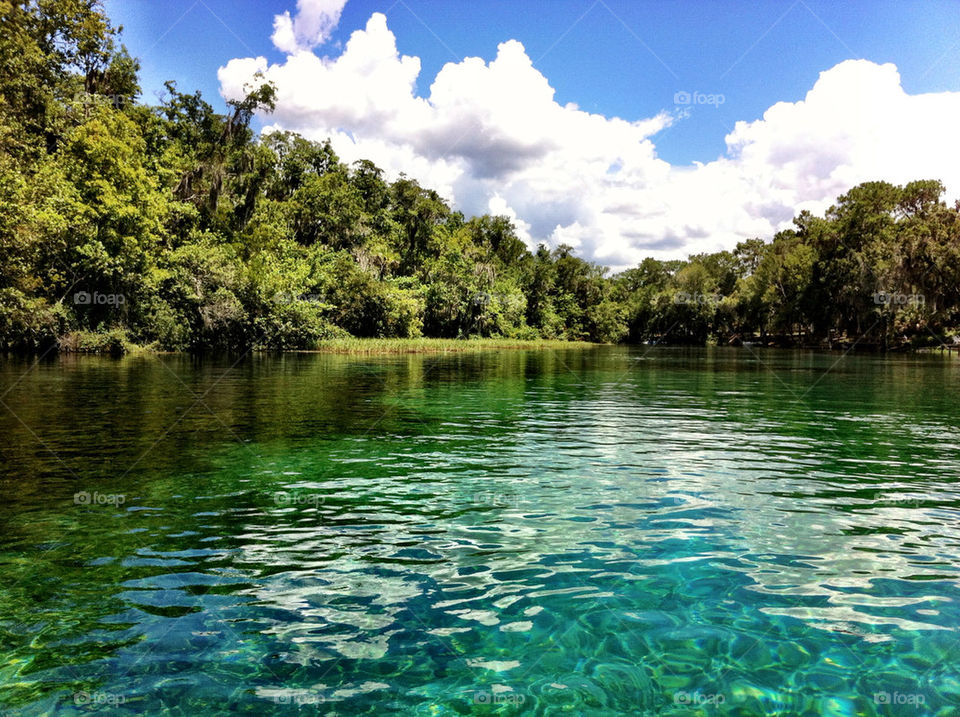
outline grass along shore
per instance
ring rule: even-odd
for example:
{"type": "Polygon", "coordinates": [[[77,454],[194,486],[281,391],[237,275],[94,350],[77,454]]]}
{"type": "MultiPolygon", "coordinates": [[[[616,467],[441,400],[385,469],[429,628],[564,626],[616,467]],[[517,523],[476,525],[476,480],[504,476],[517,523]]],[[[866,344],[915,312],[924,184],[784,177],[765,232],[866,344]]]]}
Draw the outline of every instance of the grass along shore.
{"type": "Polygon", "coordinates": [[[545,340],[526,340],[502,338],[461,339],[415,338],[410,339],[384,338],[343,338],[324,341],[319,344],[316,351],[322,353],[349,354],[396,354],[419,353],[451,353],[486,350],[514,349],[521,350],[566,349],[577,349],[594,347],[599,344],[579,341],[545,340]]]}
{"type": "MultiPolygon", "coordinates": [[[[266,347],[258,347],[252,350],[259,352],[294,353],[317,353],[374,355],[426,353],[454,353],[471,351],[513,349],[517,350],[576,349],[594,347],[602,344],[583,341],[572,341],[537,339],[483,338],[459,339],[424,338],[364,338],[346,337],[321,341],[314,349],[273,349],[266,347]]],[[[112,355],[117,356],[143,354],[174,354],[182,352],[157,350],[156,345],[141,345],[130,342],[125,332],[117,330],[103,333],[84,331],[72,332],[61,337],[56,348],[62,354],[112,355]]]]}

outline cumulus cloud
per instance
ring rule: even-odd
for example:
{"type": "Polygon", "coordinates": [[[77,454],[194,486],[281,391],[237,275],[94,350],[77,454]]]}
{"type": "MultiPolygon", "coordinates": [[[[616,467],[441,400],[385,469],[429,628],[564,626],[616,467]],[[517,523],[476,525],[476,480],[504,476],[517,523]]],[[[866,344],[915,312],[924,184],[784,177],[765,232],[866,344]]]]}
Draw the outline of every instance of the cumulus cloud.
{"type": "Polygon", "coordinates": [[[276,48],[289,54],[312,49],[325,42],[338,23],[346,0],[297,0],[297,11],[293,18],[288,11],[274,17],[274,31],[271,39],[276,48]]]}
{"type": "MultiPolygon", "coordinates": [[[[276,65],[261,57],[234,59],[218,71],[222,94],[233,99],[258,70],[278,86],[277,108],[268,127],[294,130],[314,139],[330,138],[345,161],[369,157],[393,177],[403,172],[436,189],[467,213],[492,212],[510,217],[527,243],[572,244],[587,258],[621,270],[649,256],[668,258],[732,247],[739,239],[769,236],[788,225],[799,208],[822,212],[839,193],[862,181],[881,179],[901,183],[919,178],[942,178],[953,197],[960,189],[960,147],[950,136],[960,117],[960,93],[907,95],[895,66],[860,60],[844,62],[822,73],[803,100],[773,105],[755,122],[738,122],[726,139],[727,153],[710,163],[675,167],[656,156],[655,135],[679,119],[666,112],[636,122],[584,111],[573,104],[559,104],[548,80],[534,67],[522,44],[512,39],[499,45],[494,59],[468,58],[444,65],[423,96],[416,91],[421,69],[419,58],[401,55],[383,14],[374,13],[362,30],[354,31],[340,56],[329,58],[298,50],[276,65]]],[[[302,47],[297,24],[307,9],[342,7],[343,3],[300,0],[292,32],[297,49],[302,47]]],[[[324,35],[315,24],[302,31],[305,39],[324,35]]],[[[273,41],[288,48],[287,36],[276,39],[286,25],[280,24],[273,41]]]]}

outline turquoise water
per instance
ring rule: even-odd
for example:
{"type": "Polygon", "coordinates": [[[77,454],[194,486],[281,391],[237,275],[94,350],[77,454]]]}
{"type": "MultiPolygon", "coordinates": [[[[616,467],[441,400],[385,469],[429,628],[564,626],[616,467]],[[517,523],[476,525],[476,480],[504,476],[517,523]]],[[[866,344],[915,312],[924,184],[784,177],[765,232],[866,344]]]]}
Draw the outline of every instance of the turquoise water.
{"type": "Polygon", "coordinates": [[[0,714],[311,714],[960,715],[960,409],[960,362],[936,357],[890,357],[720,349],[612,348],[369,358],[316,355],[207,360],[168,356],[116,360],[88,358],[0,361],[0,714]]]}

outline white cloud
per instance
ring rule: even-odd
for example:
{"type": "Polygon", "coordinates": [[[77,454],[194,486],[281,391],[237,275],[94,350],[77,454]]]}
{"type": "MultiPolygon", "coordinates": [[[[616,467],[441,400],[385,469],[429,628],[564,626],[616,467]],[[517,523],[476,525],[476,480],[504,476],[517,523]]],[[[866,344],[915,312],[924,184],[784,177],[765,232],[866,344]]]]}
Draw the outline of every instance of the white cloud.
{"type": "Polygon", "coordinates": [[[297,13],[293,18],[288,11],[274,17],[274,32],[271,39],[276,48],[289,54],[311,49],[325,42],[338,23],[346,0],[297,0],[297,13]]]}
{"type": "MultiPolygon", "coordinates": [[[[649,256],[668,258],[732,247],[739,239],[769,236],[788,225],[799,208],[822,212],[836,196],[863,180],[883,179],[899,183],[921,178],[942,178],[952,197],[960,191],[960,147],[951,137],[960,117],[960,93],[907,95],[895,67],[862,60],[844,62],[824,72],[802,101],[776,104],[754,122],[738,122],[726,139],[727,153],[715,161],[690,167],[673,166],[657,157],[653,137],[676,120],[665,112],[640,122],[608,117],[557,103],[550,83],[534,66],[519,41],[502,42],[493,61],[470,58],[443,66],[424,96],[417,96],[420,58],[400,55],[384,16],[376,12],[336,58],[321,58],[310,52],[298,52],[271,66],[264,58],[234,59],[218,71],[223,95],[235,98],[255,71],[261,71],[279,87],[272,127],[290,129],[315,139],[330,137],[344,161],[371,158],[393,178],[403,172],[440,192],[467,213],[495,212],[512,218],[527,242],[572,243],[588,258],[621,269],[649,256]]],[[[342,7],[342,3],[300,1],[291,37],[300,38],[299,22],[307,8],[342,7]]],[[[289,48],[286,26],[280,21],[273,40],[289,48]]]]}

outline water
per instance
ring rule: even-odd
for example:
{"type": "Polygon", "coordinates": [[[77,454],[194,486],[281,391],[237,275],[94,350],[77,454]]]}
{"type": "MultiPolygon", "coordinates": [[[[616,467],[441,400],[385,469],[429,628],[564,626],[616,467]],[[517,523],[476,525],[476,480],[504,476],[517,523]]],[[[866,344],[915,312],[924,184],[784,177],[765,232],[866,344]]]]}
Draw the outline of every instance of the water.
{"type": "Polygon", "coordinates": [[[960,480],[960,362],[935,356],[884,358],[752,350],[639,348],[376,358],[306,355],[213,360],[166,357],[0,361],[0,714],[313,714],[960,715],[960,480]]]}

